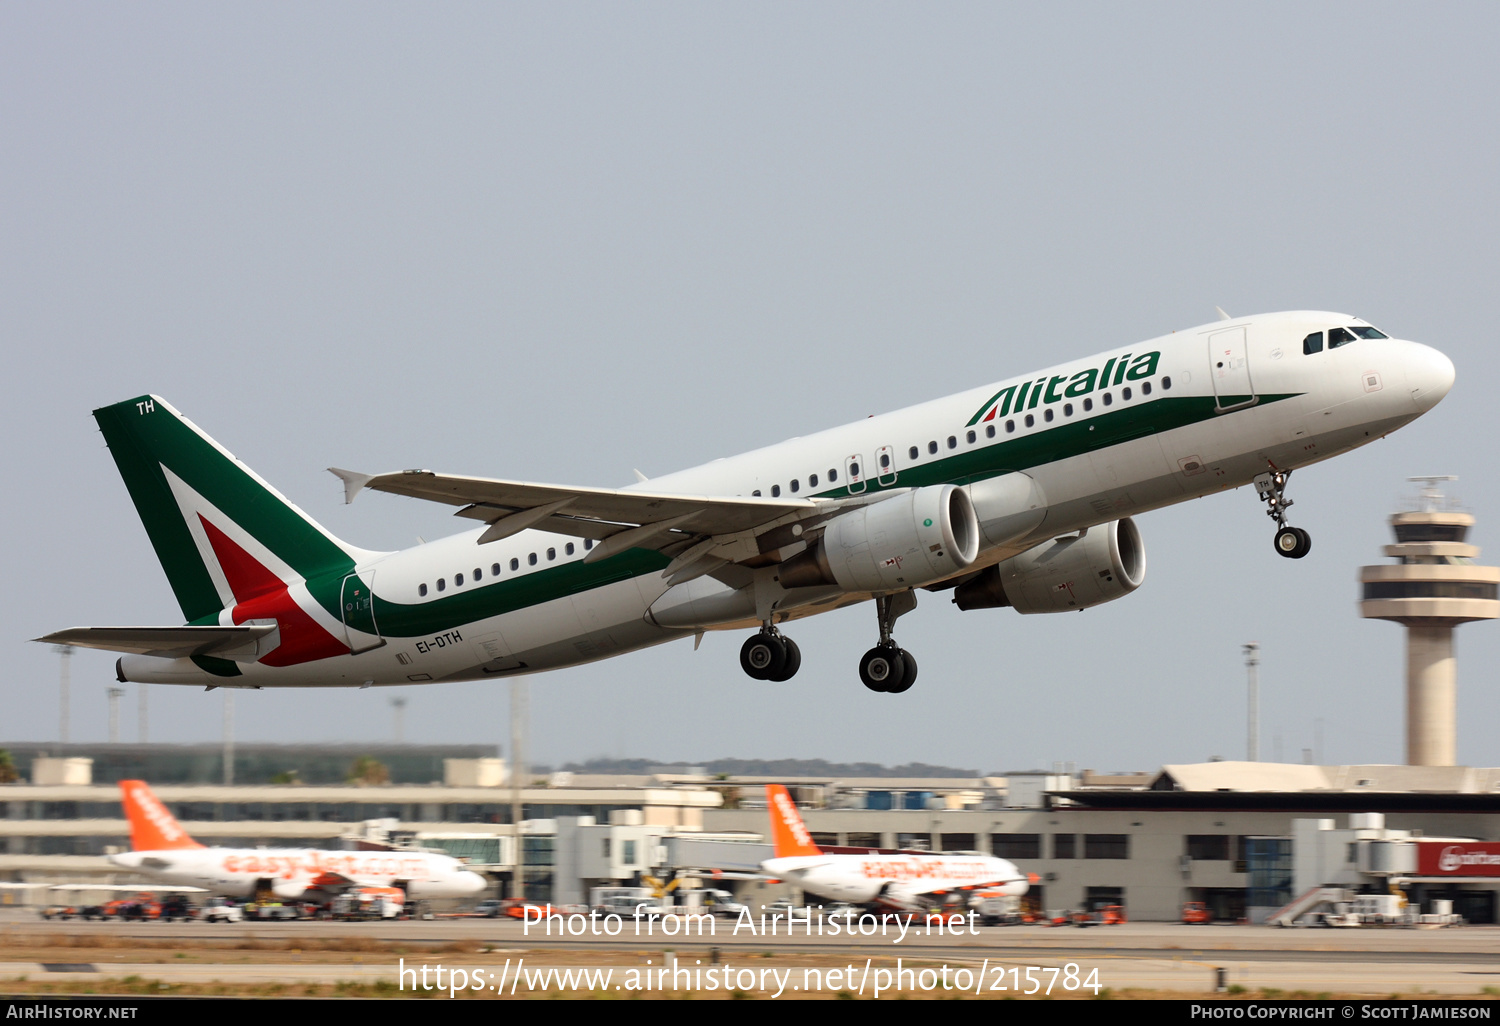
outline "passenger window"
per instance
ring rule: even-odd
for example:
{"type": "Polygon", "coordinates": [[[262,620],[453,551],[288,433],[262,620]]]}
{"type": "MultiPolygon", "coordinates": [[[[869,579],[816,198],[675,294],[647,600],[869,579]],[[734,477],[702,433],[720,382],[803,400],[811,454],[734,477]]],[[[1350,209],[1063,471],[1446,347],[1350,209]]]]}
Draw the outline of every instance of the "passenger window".
{"type": "Polygon", "coordinates": [[[1063,413],[1065,417],[1071,417],[1074,411],[1072,404],[1065,404],[1063,408],[1063,413]]]}
{"type": "Polygon", "coordinates": [[[1044,410],[1044,420],[1049,423],[1053,421],[1054,417],[1054,412],[1052,408],[1048,408],[1044,410]]]}
{"type": "Polygon", "coordinates": [[[532,566],[537,565],[538,560],[537,553],[533,552],[528,554],[528,564],[532,566]]]}
{"type": "Polygon", "coordinates": [[[890,460],[890,456],[888,452],[882,452],[879,457],[879,462],[882,470],[889,470],[891,461],[890,460]]]}
{"type": "Polygon", "coordinates": [[[995,427],[992,423],[986,426],[986,438],[994,438],[996,435],[995,427]]]}
{"type": "Polygon", "coordinates": [[[575,547],[574,543],[570,542],[565,544],[565,555],[572,556],[575,552],[575,547]]]}
{"type": "Polygon", "coordinates": [[[828,472],[828,480],[832,483],[837,481],[838,477],[836,469],[831,468],[828,472]]]}
{"type": "Polygon", "coordinates": [[[1148,381],[1143,382],[1141,387],[1143,395],[1149,395],[1151,392],[1151,383],[1148,381]]]}
{"type": "Polygon", "coordinates": [[[516,558],[512,558],[510,561],[510,569],[513,571],[517,571],[519,568],[519,560],[516,558]]]}
{"type": "Polygon", "coordinates": [[[935,440],[928,442],[928,450],[930,454],[936,454],[938,450],[938,444],[935,440]]]}
{"type": "Polygon", "coordinates": [[[777,485],[773,485],[771,489],[771,497],[779,497],[781,492],[779,484],[777,485]]]}
{"type": "Polygon", "coordinates": [[[1006,425],[1005,425],[1007,433],[1013,433],[1015,429],[1015,424],[1014,420],[1007,420],[1006,425]]]}
{"type": "Polygon", "coordinates": [[[593,546],[594,542],[592,539],[585,539],[584,543],[584,547],[586,551],[591,550],[593,546]]]}
{"type": "Polygon", "coordinates": [[[819,479],[817,474],[811,474],[809,480],[809,485],[812,489],[818,487],[819,479]]]}
{"type": "Polygon", "coordinates": [[[556,558],[556,549],[553,547],[549,547],[547,550],[547,559],[550,561],[554,561],[556,558]]]}
{"type": "Polygon", "coordinates": [[[1122,400],[1129,401],[1132,397],[1132,392],[1131,388],[1127,386],[1122,389],[1122,400]]]}
{"type": "Polygon", "coordinates": [[[1085,398],[1083,402],[1083,410],[1086,412],[1091,411],[1093,407],[1093,402],[1091,398],[1085,398]]]}
{"type": "Polygon", "coordinates": [[[1027,414],[1025,418],[1025,426],[1029,428],[1033,427],[1035,422],[1033,415],[1027,414]]]}
{"type": "Polygon", "coordinates": [[[1106,406],[1112,405],[1112,397],[1111,393],[1107,392],[1102,395],[1103,404],[1106,406]]]}
{"type": "Polygon", "coordinates": [[[428,587],[426,583],[421,583],[418,590],[419,592],[419,596],[424,597],[428,594],[428,587]]]}
{"type": "Polygon", "coordinates": [[[969,444],[975,443],[977,436],[973,430],[969,430],[966,435],[966,439],[969,444]]]}
{"type": "Polygon", "coordinates": [[[752,492],[752,497],[762,497],[762,492],[758,488],[752,492]]]}
{"type": "Polygon", "coordinates": [[[791,492],[796,493],[800,491],[800,479],[793,479],[790,484],[790,488],[791,492]]]}
{"type": "Polygon", "coordinates": [[[492,576],[498,577],[501,573],[501,565],[499,562],[492,564],[491,570],[492,576]]]}
{"type": "Polygon", "coordinates": [[[445,591],[446,585],[446,578],[439,578],[436,582],[437,590],[441,592],[445,591]]]}
{"type": "Polygon", "coordinates": [[[956,448],[957,444],[956,436],[948,436],[947,441],[947,445],[950,450],[956,448]]]}
{"type": "Polygon", "coordinates": [[[458,587],[464,585],[464,576],[461,572],[455,575],[455,586],[458,587]]]}
{"type": "Polygon", "coordinates": [[[856,477],[860,474],[860,468],[858,462],[854,462],[849,464],[849,472],[856,477]]]}
{"type": "Polygon", "coordinates": [[[915,445],[909,448],[909,459],[916,460],[919,456],[919,450],[915,445]]]}
{"type": "Polygon", "coordinates": [[[1161,380],[1161,387],[1165,390],[1170,390],[1171,386],[1171,378],[1168,375],[1161,380]]]}
{"type": "Polygon", "coordinates": [[[1343,328],[1335,328],[1328,331],[1328,348],[1332,350],[1355,340],[1354,336],[1347,330],[1343,328]]]}
{"type": "Polygon", "coordinates": [[[1323,347],[1323,332],[1320,331],[1309,334],[1304,340],[1304,355],[1310,355],[1322,351],[1323,347]]]}

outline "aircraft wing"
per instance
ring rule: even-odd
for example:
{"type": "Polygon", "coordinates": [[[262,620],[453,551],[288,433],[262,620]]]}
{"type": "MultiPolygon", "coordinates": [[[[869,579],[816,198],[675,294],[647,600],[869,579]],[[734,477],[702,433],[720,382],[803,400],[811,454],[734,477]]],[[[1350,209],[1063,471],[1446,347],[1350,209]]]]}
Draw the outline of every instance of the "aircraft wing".
{"type": "MultiPolygon", "coordinates": [[[[842,507],[845,501],[789,498],[725,497],[655,493],[643,491],[576,487],[440,474],[424,469],[373,475],[328,468],[345,483],[346,503],[365,488],[464,507],[454,514],[491,524],[478,540],[481,545],[532,528],[599,541],[584,560],[593,562],[632,548],[666,549],[675,543],[718,538],[720,545],[731,536],[753,537],[770,529],[842,507]]],[[[709,557],[707,544],[702,555],[721,563],[754,555],[754,549],[740,549],[740,556],[725,551],[709,557]]]]}
{"type": "Polygon", "coordinates": [[[213,654],[236,650],[252,645],[261,638],[277,630],[276,624],[250,624],[241,626],[115,627],[77,627],[53,633],[33,640],[46,643],[171,658],[213,654]]]}

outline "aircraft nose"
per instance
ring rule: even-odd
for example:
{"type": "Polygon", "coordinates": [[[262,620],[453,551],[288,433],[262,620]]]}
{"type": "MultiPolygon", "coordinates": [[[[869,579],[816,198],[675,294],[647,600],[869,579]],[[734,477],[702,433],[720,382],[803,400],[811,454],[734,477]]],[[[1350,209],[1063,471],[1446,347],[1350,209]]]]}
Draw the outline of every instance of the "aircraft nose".
{"type": "Polygon", "coordinates": [[[480,874],[470,871],[465,874],[467,878],[464,882],[467,894],[477,894],[484,890],[486,886],[486,881],[480,874]]]}
{"type": "Polygon", "coordinates": [[[1450,359],[1439,351],[1424,345],[1414,344],[1407,357],[1407,376],[1412,399],[1421,412],[1426,412],[1432,408],[1448,394],[1455,380],[1455,368],[1450,359]]]}

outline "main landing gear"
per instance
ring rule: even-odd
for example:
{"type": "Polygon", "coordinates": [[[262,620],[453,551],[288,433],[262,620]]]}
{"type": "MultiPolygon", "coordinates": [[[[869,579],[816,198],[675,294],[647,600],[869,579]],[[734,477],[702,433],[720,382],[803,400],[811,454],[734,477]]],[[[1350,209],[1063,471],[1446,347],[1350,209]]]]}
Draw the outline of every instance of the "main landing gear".
{"type": "Polygon", "coordinates": [[[861,682],[872,691],[890,693],[904,693],[914,684],[918,674],[917,662],[910,653],[898,647],[891,636],[895,619],[915,606],[915,596],[911,591],[875,597],[880,637],[879,643],[861,658],[859,666],[861,682]]]}
{"type": "Polygon", "coordinates": [[[775,626],[769,624],[749,638],[742,647],[740,655],[741,666],[745,673],[754,679],[781,682],[791,679],[800,669],[801,660],[800,649],[794,641],[781,635],[775,626]]]}
{"type": "Polygon", "coordinates": [[[1292,470],[1274,470],[1257,476],[1254,483],[1261,500],[1268,504],[1267,515],[1276,521],[1278,526],[1274,541],[1275,550],[1283,557],[1300,559],[1309,553],[1311,545],[1311,538],[1307,531],[1286,525],[1286,511],[1294,502],[1285,497],[1285,489],[1292,470]]]}
{"type": "MultiPolygon", "coordinates": [[[[866,687],[875,692],[901,693],[910,689],[917,679],[918,667],[914,657],[895,643],[891,636],[895,619],[916,607],[916,595],[911,590],[875,597],[880,638],[879,643],[862,657],[859,666],[860,678],[866,687]]],[[[800,650],[794,641],[783,636],[773,623],[766,622],[760,631],[746,640],[741,649],[740,662],[745,673],[753,679],[781,682],[791,679],[800,669],[801,659],[800,650]]]]}

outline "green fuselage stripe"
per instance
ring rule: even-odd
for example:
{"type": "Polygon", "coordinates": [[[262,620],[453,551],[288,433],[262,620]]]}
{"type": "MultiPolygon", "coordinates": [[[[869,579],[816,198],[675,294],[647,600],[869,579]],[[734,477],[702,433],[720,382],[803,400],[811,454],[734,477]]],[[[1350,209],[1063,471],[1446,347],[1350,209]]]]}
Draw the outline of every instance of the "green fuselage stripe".
{"type": "MultiPolygon", "coordinates": [[[[951,455],[899,469],[889,485],[870,478],[862,494],[948,483],[969,483],[1110,448],[1140,438],[1218,417],[1214,396],[1164,397],[1124,406],[1120,409],[1044,426],[1040,412],[1034,414],[1041,426],[1026,430],[1019,421],[1014,436],[1006,436],[1003,419],[995,421],[997,439],[982,438],[971,445],[960,440],[960,449],[951,455]]],[[[418,637],[448,630],[513,611],[664,569],[670,560],[655,550],[634,549],[591,565],[577,559],[552,568],[464,588],[442,598],[410,604],[391,601],[377,593],[374,599],[374,616],[383,637],[418,637]]],[[[309,587],[321,603],[331,595],[331,610],[337,610],[341,576],[309,581],[309,587]]],[[[846,486],[818,493],[817,498],[843,498],[851,494],[846,486]]],[[[1295,397],[1296,393],[1259,396],[1258,406],[1295,397]]]]}

